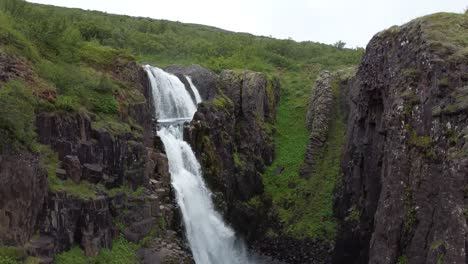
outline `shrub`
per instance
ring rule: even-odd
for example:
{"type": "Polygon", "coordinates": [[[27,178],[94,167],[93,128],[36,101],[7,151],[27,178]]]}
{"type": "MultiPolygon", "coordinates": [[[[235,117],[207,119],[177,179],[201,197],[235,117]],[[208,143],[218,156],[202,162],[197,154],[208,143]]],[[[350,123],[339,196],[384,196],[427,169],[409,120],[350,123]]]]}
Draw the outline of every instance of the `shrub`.
{"type": "Polygon", "coordinates": [[[98,85],[96,86],[94,90],[100,93],[109,94],[107,93],[112,93],[117,90],[118,90],[119,87],[108,77],[106,75],[102,75],[100,78],[98,85]]]}
{"type": "Polygon", "coordinates": [[[70,250],[56,255],[55,262],[57,264],[86,264],[90,263],[81,248],[75,246],[71,249],[70,250]]]}
{"type": "Polygon", "coordinates": [[[55,102],[56,107],[57,109],[66,111],[70,112],[78,110],[79,106],[79,103],[77,98],[73,96],[58,96],[55,102]]]}
{"type": "Polygon", "coordinates": [[[100,96],[95,96],[94,98],[90,98],[92,106],[92,109],[94,112],[108,114],[114,114],[118,113],[119,109],[119,107],[116,100],[115,99],[112,95],[102,95],[100,96]]]}
{"type": "Polygon", "coordinates": [[[12,81],[5,85],[0,91],[0,152],[4,147],[8,148],[17,149],[22,146],[31,147],[35,139],[36,135],[34,129],[34,106],[36,101],[31,91],[26,88],[22,82],[12,81]]]}
{"type": "Polygon", "coordinates": [[[138,245],[132,243],[126,240],[122,237],[120,237],[113,241],[112,249],[102,249],[96,259],[96,264],[134,264],[138,263],[138,258],[136,254],[137,248],[138,250],[138,245]]]}
{"type": "Polygon", "coordinates": [[[23,259],[26,257],[26,253],[22,249],[14,247],[2,246],[0,246],[0,264],[19,264],[19,260],[23,259]]]}
{"type": "Polygon", "coordinates": [[[12,258],[8,256],[0,256],[0,264],[19,264],[19,262],[12,258]]]}

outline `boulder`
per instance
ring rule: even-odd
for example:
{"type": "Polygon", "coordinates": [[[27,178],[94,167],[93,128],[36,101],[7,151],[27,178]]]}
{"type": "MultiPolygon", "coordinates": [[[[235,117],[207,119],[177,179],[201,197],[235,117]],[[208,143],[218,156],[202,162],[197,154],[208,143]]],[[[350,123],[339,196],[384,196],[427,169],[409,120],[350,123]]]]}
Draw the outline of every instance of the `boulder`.
{"type": "Polygon", "coordinates": [[[77,184],[80,180],[82,176],[81,164],[79,158],[76,156],[68,155],[64,158],[63,162],[63,166],[66,172],[66,177],[71,179],[72,180],[77,184]]]}

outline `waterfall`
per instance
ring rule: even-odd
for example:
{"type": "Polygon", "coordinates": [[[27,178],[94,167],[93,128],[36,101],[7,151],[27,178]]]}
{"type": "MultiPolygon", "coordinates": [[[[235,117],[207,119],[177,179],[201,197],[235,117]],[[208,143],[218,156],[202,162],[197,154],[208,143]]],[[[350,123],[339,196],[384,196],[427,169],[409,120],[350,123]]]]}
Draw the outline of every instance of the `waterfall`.
{"type": "Polygon", "coordinates": [[[220,214],[215,211],[211,197],[211,193],[204,183],[200,166],[189,144],[183,140],[183,123],[192,119],[196,110],[196,106],[201,100],[198,90],[193,84],[191,78],[186,76],[187,80],[190,85],[195,98],[192,98],[182,82],[175,76],[155,67],[145,66],[152,86],[152,90],[156,108],[156,115],[161,126],[157,133],[162,140],[168,157],[172,185],[176,192],[176,199],[182,213],[186,236],[190,245],[196,264],[243,264],[254,263],[249,257],[243,243],[236,236],[234,232],[223,220],[220,214]]]}

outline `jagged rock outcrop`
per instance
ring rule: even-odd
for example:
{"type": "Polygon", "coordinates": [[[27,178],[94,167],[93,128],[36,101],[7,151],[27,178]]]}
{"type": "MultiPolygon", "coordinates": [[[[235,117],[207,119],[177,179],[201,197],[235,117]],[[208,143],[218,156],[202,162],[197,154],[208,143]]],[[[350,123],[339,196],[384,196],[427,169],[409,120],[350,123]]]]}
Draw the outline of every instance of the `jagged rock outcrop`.
{"type": "Polygon", "coordinates": [[[307,178],[311,176],[315,167],[319,152],[326,142],[330,120],[332,117],[333,106],[334,100],[333,102],[332,77],[329,71],[323,71],[320,75],[315,84],[311,94],[306,119],[306,125],[310,133],[309,138],[309,142],[306,150],[304,164],[301,170],[301,175],[307,178]]]}
{"type": "Polygon", "coordinates": [[[5,83],[12,79],[19,78],[23,78],[27,80],[31,80],[35,75],[30,64],[23,58],[16,56],[7,54],[2,51],[0,54],[0,81],[5,83]]]}
{"type": "Polygon", "coordinates": [[[344,155],[342,185],[338,193],[336,210],[341,226],[335,250],[334,263],[466,263],[467,235],[467,196],[466,189],[468,178],[468,107],[468,62],[466,42],[459,40],[468,35],[468,15],[436,14],[410,22],[402,27],[394,27],[376,35],[369,44],[349,94],[348,104],[350,109],[344,155]]]}
{"type": "MultiPolygon", "coordinates": [[[[186,127],[185,132],[186,139],[192,146],[203,168],[204,176],[208,184],[215,195],[215,203],[235,229],[248,236],[253,236],[258,230],[261,220],[246,207],[244,203],[253,197],[263,193],[262,173],[266,165],[271,164],[274,157],[273,130],[271,126],[275,118],[276,108],[279,98],[279,82],[275,80],[268,80],[264,74],[248,71],[231,71],[227,70],[220,73],[215,81],[209,81],[215,87],[208,87],[200,89],[216,90],[217,96],[211,100],[200,104],[192,122],[186,127]]],[[[190,77],[195,81],[202,78],[194,74],[190,77]]],[[[213,73],[208,76],[217,76],[213,73]]]]}
{"type": "Polygon", "coordinates": [[[42,236],[37,239],[49,238],[52,242],[53,247],[51,247],[50,252],[47,253],[48,257],[53,257],[54,252],[59,252],[67,250],[77,244],[82,246],[86,254],[90,256],[96,256],[100,248],[109,248],[115,235],[110,208],[110,198],[104,196],[90,200],[74,197],[66,193],[49,193],[43,213],[43,218],[41,222],[40,231],[42,236]]]}
{"type": "Polygon", "coordinates": [[[141,186],[148,182],[149,176],[144,173],[147,156],[147,152],[142,138],[131,133],[114,135],[107,131],[92,128],[92,120],[85,114],[66,115],[54,113],[40,113],[36,119],[39,142],[46,145],[50,145],[58,154],[59,161],[63,161],[67,175],[79,181],[81,179],[95,184],[100,183],[108,187],[115,187],[121,185],[125,180],[134,188],[141,186]]]}

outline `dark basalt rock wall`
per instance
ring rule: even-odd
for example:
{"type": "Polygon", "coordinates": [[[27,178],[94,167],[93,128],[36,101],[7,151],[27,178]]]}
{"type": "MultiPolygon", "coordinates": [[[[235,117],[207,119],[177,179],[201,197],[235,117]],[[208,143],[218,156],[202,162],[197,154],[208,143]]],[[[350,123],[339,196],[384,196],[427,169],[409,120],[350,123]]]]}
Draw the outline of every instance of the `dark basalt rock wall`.
{"type": "MultiPolygon", "coordinates": [[[[69,116],[61,114],[51,113],[40,113],[37,118],[37,122],[39,141],[43,144],[49,145],[58,153],[58,157],[65,167],[68,176],[70,169],[66,167],[70,163],[73,158],[78,165],[77,172],[78,176],[74,181],[86,180],[95,184],[100,183],[110,188],[120,186],[124,181],[129,182],[133,188],[143,185],[148,182],[149,176],[144,174],[147,155],[147,151],[142,138],[129,133],[117,135],[113,135],[105,130],[92,129],[91,125],[92,121],[86,114],[78,114],[69,116]]],[[[146,121],[151,123],[151,119],[146,121]]]]}
{"type": "Polygon", "coordinates": [[[102,197],[91,200],[87,200],[73,197],[65,193],[49,193],[45,206],[41,223],[40,230],[42,234],[42,239],[47,238],[52,246],[49,255],[70,249],[75,244],[81,245],[87,255],[96,256],[100,248],[108,248],[112,245],[112,241],[118,232],[113,224],[109,206],[111,199],[107,197],[102,197]]]}
{"type": "MultiPolygon", "coordinates": [[[[147,75],[140,65],[130,61],[117,59],[112,65],[103,70],[126,85],[128,89],[147,98],[141,102],[129,101],[124,98],[116,98],[118,102],[125,102],[120,105],[119,117],[121,121],[129,126],[129,131],[122,132],[101,128],[96,117],[88,113],[40,112],[36,117],[37,138],[40,143],[50,146],[53,151],[57,153],[59,163],[55,174],[62,180],[70,180],[75,184],[83,183],[101,185],[102,191],[96,191],[94,197],[83,196],[75,192],[69,193],[66,188],[57,190],[50,187],[46,170],[38,157],[26,151],[17,153],[1,153],[0,161],[0,245],[11,245],[25,250],[29,255],[39,257],[42,263],[52,263],[55,254],[68,250],[75,245],[81,247],[87,256],[96,256],[102,248],[110,248],[114,239],[122,234],[127,240],[137,243],[149,235],[159,238],[147,241],[139,254],[145,263],[158,263],[169,259],[178,263],[191,263],[190,251],[181,239],[181,229],[179,216],[170,182],[167,158],[159,138],[154,135],[153,126],[154,107],[147,75]],[[107,191],[112,188],[122,188],[114,193],[107,191]],[[150,262],[146,259],[148,254],[152,256],[150,262]]],[[[11,74],[18,76],[21,70],[16,64],[9,68],[14,70],[11,74]]],[[[10,58],[0,57],[0,64],[8,63],[10,58]]]]}
{"type": "Polygon", "coordinates": [[[38,216],[41,211],[42,205],[46,196],[47,186],[47,172],[40,164],[39,157],[27,152],[21,152],[16,154],[4,154],[0,155],[0,244],[5,245],[14,245],[26,243],[35,232],[38,216]]]}
{"type": "MultiPolygon", "coordinates": [[[[337,195],[336,210],[341,226],[335,250],[334,263],[466,263],[467,228],[466,219],[466,186],[468,179],[468,114],[467,109],[468,61],[464,60],[450,60],[446,49],[431,41],[429,27],[437,22],[420,19],[399,28],[393,28],[375,36],[369,44],[356,76],[348,97],[349,116],[344,154],[342,184],[337,195]]],[[[453,24],[449,26],[463,28],[463,24],[453,24]]]]}
{"type": "Polygon", "coordinates": [[[261,219],[247,208],[244,203],[253,197],[263,193],[262,173],[267,165],[273,161],[274,156],[273,131],[271,126],[275,118],[276,108],[279,98],[279,83],[275,80],[268,80],[264,74],[248,71],[226,71],[216,75],[214,73],[198,75],[194,72],[183,74],[191,76],[195,85],[202,84],[198,88],[202,94],[207,93],[203,91],[216,91],[215,96],[211,99],[200,104],[192,122],[185,129],[186,140],[190,143],[203,167],[204,176],[214,195],[215,204],[237,231],[252,239],[259,231],[261,223],[266,219],[261,219]],[[199,81],[205,76],[209,76],[209,81],[199,81]],[[204,86],[207,82],[211,85],[204,86]]]}

